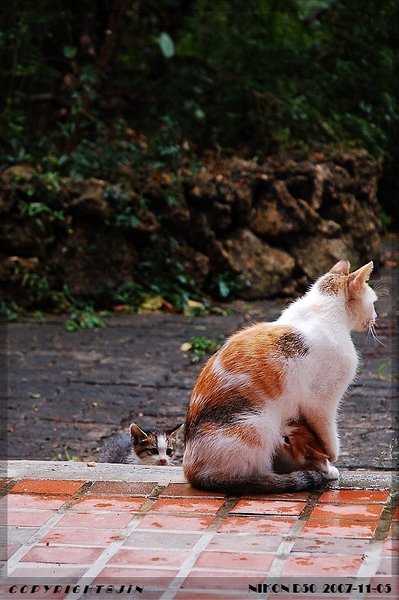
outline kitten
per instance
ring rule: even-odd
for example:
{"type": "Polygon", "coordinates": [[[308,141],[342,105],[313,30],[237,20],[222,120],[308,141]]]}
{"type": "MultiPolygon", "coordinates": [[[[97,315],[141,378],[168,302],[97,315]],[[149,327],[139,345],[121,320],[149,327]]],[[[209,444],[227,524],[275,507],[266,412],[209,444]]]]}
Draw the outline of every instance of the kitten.
{"type": "MultiPolygon", "coordinates": [[[[337,459],[339,448],[336,419],[339,402],[355,375],[358,362],[357,354],[350,335],[350,331],[373,330],[376,317],[374,306],[377,296],[367,284],[373,266],[371,262],[350,274],[348,260],[338,262],[327,274],[318,279],[304,296],[287,307],[275,322],[255,324],[231,336],[217,353],[209,359],[198,378],[189,403],[185,431],[185,450],[183,465],[186,478],[196,488],[235,494],[264,493],[279,491],[297,491],[319,486],[326,478],[314,468],[302,470],[295,467],[295,471],[288,473],[276,473],[273,469],[273,455],[283,447],[284,425],[292,421],[304,421],[320,442],[331,463],[337,459]]],[[[338,472],[333,470],[332,475],[337,476],[338,472]]]]}
{"type": "Polygon", "coordinates": [[[289,473],[298,470],[316,470],[328,479],[337,479],[339,475],[337,468],[331,465],[329,461],[329,457],[325,452],[318,438],[311,430],[308,425],[298,421],[290,421],[282,427],[283,439],[283,444],[277,448],[273,458],[273,471],[277,473],[289,473]]]}
{"type": "Polygon", "coordinates": [[[172,429],[168,430],[153,429],[146,432],[140,428],[137,424],[133,423],[130,427],[130,436],[126,435],[120,435],[110,440],[99,452],[97,456],[97,462],[103,462],[127,464],[137,464],[157,466],[169,466],[177,464],[181,464],[183,455],[182,442],[178,436],[184,425],[179,425],[172,429]]]}

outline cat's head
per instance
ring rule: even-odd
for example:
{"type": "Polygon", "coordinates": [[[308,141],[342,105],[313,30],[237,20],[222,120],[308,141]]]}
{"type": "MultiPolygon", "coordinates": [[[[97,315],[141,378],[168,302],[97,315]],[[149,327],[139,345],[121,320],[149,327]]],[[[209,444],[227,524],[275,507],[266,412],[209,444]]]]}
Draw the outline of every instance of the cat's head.
{"type": "Polygon", "coordinates": [[[130,427],[130,432],[133,449],[137,457],[140,464],[159,466],[168,466],[172,464],[176,448],[176,440],[183,427],[182,423],[170,430],[161,430],[157,429],[153,430],[145,431],[139,427],[135,422],[130,427]]]}
{"type": "Polygon", "coordinates": [[[377,295],[373,289],[367,283],[373,268],[373,262],[370,262],[350,274],[350,264],[348,260],[341,260],[333,266],[331,270],[317,281],[316,284],[318,290],[322,296],[333,297],[340,297],[344,303],[351,330],[358,331],[362,331],[368,329],[372,330],[377,316],[374,307],[374,303],[377,299],[377,295]]]}
{"type": "Polygon", "coordinates": [[[329,457],[325,452],[315,434],[311,431],[309,427],[300,422],[293,422],[286,426],[284,438],[284,450],[295,465],[297,469],[308,470],[315,469],[320,472],[324,473],[328,473],[328,461],[329,457]]]}

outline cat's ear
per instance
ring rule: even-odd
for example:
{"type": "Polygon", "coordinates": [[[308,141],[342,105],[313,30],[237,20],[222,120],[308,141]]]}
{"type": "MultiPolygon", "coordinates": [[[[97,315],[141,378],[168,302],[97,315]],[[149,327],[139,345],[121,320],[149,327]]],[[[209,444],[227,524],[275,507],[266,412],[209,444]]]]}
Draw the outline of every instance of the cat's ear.
{"type": "Polygon", "coordinates": [[[349,298],[353,298],[363,288],[365,284],[369,279],[371,273],[373,269],[373,263],[372,261],[350,274],[348,278],[348,294],[349,298]]]}
{"type": "Polygon", "coordinates": [[[305,456],[306,460],[310,460],[317,461],[322,460],[329,459],[329,456],[323,452],[320,451],[307,445],[306,448],[305,452],[305,456]]]}
{"type": "Polygon", "coordinates": [[[336,274],[338,274],[349,275],[350,267],[350,262],[347,260],[342,260],[338,262],[330,269],[329,273],[336,274]]]}
{"type": "Polygon", "coordinates": [[[184,423],[183,423],[181,424],[180,424],[175,427],[174,428],[167,431],[167,435],[171,436],[175,438],[180,433],[184,426],[184,423]]]}
{"type": "Polygon", "coordinates": [[[138,444],[146,438],[148,437],[148,434],[139,427],[136,423],[132,423],[130,427],[130,434],[134,444],[136,445],[138,444]]]}

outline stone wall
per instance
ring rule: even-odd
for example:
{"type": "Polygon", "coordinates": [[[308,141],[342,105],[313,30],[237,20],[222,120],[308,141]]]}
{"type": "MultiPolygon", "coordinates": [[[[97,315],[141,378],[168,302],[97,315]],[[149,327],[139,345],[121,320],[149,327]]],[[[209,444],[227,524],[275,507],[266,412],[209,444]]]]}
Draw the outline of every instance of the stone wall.
{"type": "Polygon", "coordinates": [[[241,292],[242,298],[251,299],[293,295],[304,290],[309,283],[339,260],[348,257],[354,269],[372,259],[378,267],[380,259],[379,245],[381,232],[380,209],[376,195],[378,171],[375,161],[365,152],[352,150],[328,156],[322,154],[271,157],[262,165],[236,158],[216,162],[195,177],[186,177],[183,170],[178,174],[185,183],[179,186],[181,192],[168,201],[173,178],[157,176],[134,182],[123,198],[126,220],[116,219],[116,213],[122,209],[115,204],[115,185],[95,179],[80,182],[65,178],[52,183],[40,178],[32,167],[18,166],[8,168],[0,175],[0,270],[1,298],[8,301],[14,299],[22,306],[32,306],[38,293],[38,281],[44,277],[51,289],[60,290],[65,282],[72,294],[103,301],[118,286],[132,281],[134,269],[145,246],[152,243],[154,233],[166,230],[177,240],[171,252],[200,288],[206,289],[212,278],[227,271],[244,275],[252,285],[241,292]],[[51,197],[50,210],[42,209],[40,185],[43,197],[51,197]],[[139,201],[146,197],[145,208],[139,201]]]}

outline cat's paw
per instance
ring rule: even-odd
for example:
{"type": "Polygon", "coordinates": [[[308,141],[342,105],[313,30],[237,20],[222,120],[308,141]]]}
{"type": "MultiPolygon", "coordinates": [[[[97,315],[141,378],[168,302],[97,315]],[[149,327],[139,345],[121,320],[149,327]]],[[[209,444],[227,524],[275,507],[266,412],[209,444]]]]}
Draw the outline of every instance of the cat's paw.
{"type": "Polygon", "coordinates": [[[329,465],[328,468],[327,472],[325,473],[325,477],[329,480],[334,480],[339,479],[339,472],[337,468],[335,466],[329,465]]]}

